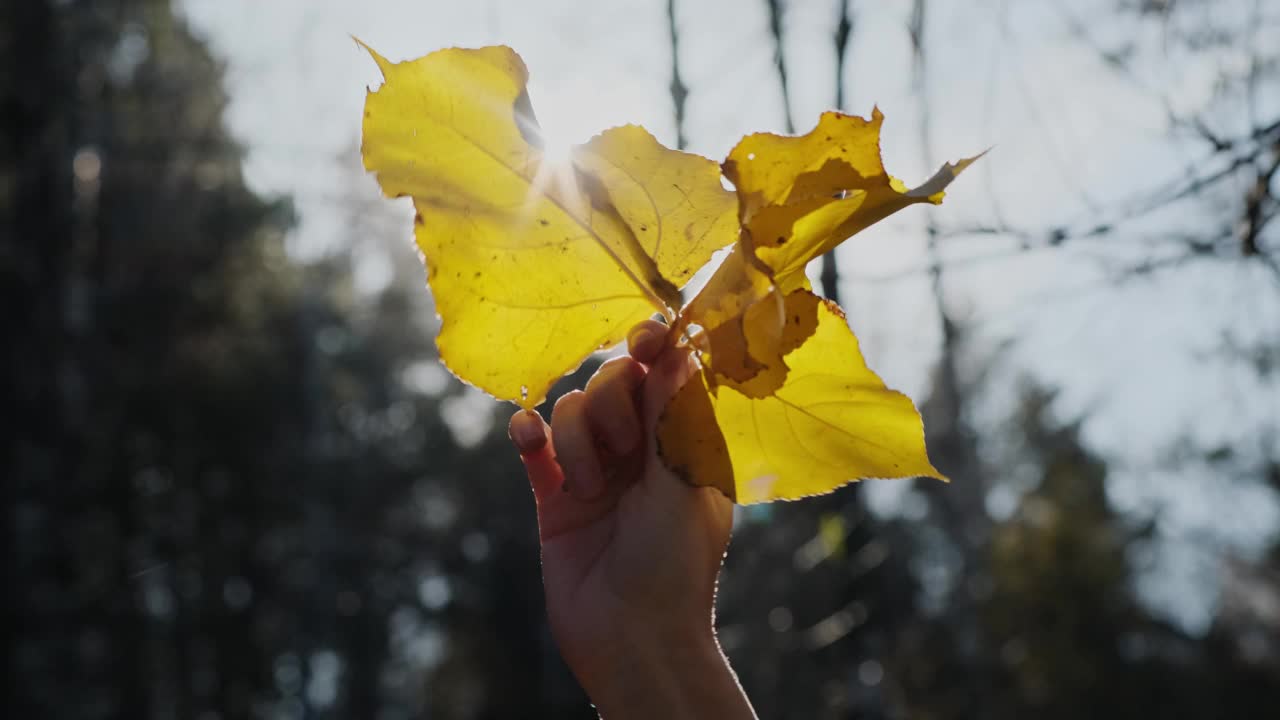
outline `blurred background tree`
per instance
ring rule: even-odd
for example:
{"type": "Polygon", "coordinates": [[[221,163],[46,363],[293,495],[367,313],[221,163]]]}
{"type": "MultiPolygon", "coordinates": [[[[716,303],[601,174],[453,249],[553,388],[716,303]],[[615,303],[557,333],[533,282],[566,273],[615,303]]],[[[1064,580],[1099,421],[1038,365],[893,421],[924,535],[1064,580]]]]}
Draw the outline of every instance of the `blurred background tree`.
{"type": "MultiPolygon", "coordinates": [[[[0,294],[6,311],[3,472],[5,492],[8,718],[411,718],[593,717],[586,700],[560,662],[544,622],[531,498],[502,431],[506,409],[452,379],[434,359],[435,319],[404,221],[359,173],[354,151],[332,160],[351,180],[329,202],[332,243],[301,253],[298,204],[315,202],[305,189],[278,197],[249,188],[243,147],[229,132],[225,66],[167,0],[23,0],[1,8],[0,294]]],[[[941,349],[921,398],[933,457],[953,483],[903,483],[891,509],[857,485],[807,502],[743,509],[720,590],[721,639],[763,718],[1260,717],[1280,702],[1280,539],[1274,527],[1253,554],[1220,548],[1222,592],[1207,629],[1174,623],[1140,592],[1150,558],[1181,542],[1214,547],[1220,537],[1176,537],[1165,513],[1119,509],[1114,478],[1132,463],[1086,439],[1090,410],[1064,412],[1055,383],[1025,370],[1015,341],[993,343],[957,300],[957,277],[985,258],[1089,248],[1117,287],[1206,262],[1276,277],[1280,48],[1256,35],[1280,21],[1262,2],[1107,2],[1095,21],[1050,8],[1078,47],[1126,84],[1164,98],[1171,144],[1198,160],[1072,222],[1056,217],[1030,224],[995,212],[981,222],[926,222],[923,277],[941,349]],[[1155,36],[1177,68],[1220,70],[1213,92],[1196,104],[1144,74],[1155,36]],[[1151,219],[1176,206],[1194,206],[1193,222],[1175,231],[1151,219]],[[973,241],[1004,242],[989,252],[953,251],[973,241]]],[[[780,84],[782,128],[791,127],[804,46],[830,42],[835,107],[847,105],[850,55],[877,30],[868,4],[760,1],[756,16],[772,62],[751,70],[754,86],[780,84]]],[[[1238,483],[1270,496],[1280,490],[1276,405],[1218,438],[1192,431],[1161,443],[1158,477],[1238,483]]],[[[694,137],[703,67],[685,60],[701,39],[691,4],[654,0],[652,14],[667,46],[674,139],[694,137]]],[[[1240,334],[1225,322],[1213,354],[1253,387],[1273,388],[1280,333],[1240,334]]],[[[901,19],[921,118],[929,118],[939,4],[915,0],[901,19]]],[[[860,312],[886,279],[849,273],[830,255],[817,280],[860,312]]],[[[935,131],[922,122],[918,138],[928,161],[935,131]]],[[[594,360],[557,388],[581,386],[594,360]]]]}
{"type": "MultiPolygon", "coordinates": [[[[518,464],[474,409],[478,400],[433,363],[431,307],[421,288],[421,266],[406,246],[387,289],[363,295],[353,287],[353,247],[302,264],[289,258],[284,243],[293,218],[288,198],[262,199],[245,188],[240,169],[241,149],[224,130],[221,68],[164,2],[20,3],[5,8],[4,294],[14,317],[5,350],[10,426],[5,455],[8,564],[12,717],[286,717],[325,707],[332,717],[374,717],[387,708],[408,717],[423,711],[421,668],[441,662],[459,716],[519,714],[540,683],[539,667],[558,661],[542,627],[533,521],[518,464]]],[[[373,232],[366,211],[352,202],[352,237],[373,232]]],[[[563,668],[556,670],[567,703],[584,708],[563,668]]]]}

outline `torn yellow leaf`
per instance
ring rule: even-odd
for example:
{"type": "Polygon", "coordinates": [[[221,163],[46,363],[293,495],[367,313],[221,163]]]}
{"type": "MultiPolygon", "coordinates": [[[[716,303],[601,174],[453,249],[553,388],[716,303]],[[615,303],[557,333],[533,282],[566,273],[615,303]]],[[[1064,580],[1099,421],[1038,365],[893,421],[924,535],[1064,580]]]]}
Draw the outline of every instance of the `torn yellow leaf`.
{"type": "Polygon", "coordinates": [[[756,257],[772,270],[776,284],[785,294],[799,287],[808,262],[836,247],[847,238],[911,204],[926,202],[941,203],[945,186],[975,158],[943,166],[930,180],[913,190],[886,172],[880,154],[880,130],[884,116],[876,108],[870,120],[835,112],[823,113],[816,127],[806,135],[793,136],[759,133],[747,136],[736,145],[723,165],[724,174],[734,185],[739,195],[739,217],[756,257]]]}
{"type": "Polygon", "coordinates": [[[703,362],[714,366],[718,374],[729,380],[747,381],[765,366],[748,355],[747,341],[743,326],[743,318],[748,309],[771,294],[773,290],[772,281],[766,269],[759,268],[746,248],[739,243],[726,257],[703,288],[681,313],[682,321],[694,321],[704,332],[701,341],[704,353],[703,362]]]}
{"type": "Polygon", "coordinates": [[[889,389],[864,363],[857,341],[838,308],[804,291],[797,291],[816,306],[818,321],[815,333],[785,357],[790,369],[781,387],[765,398],[750,398],[728,386],[710,387],[704,371],[687,382],[669,405],[659,426],[659,449],[666,464],[692,484],[716,487],[741,505],[823,494],[851,481],[874,478],[943,477],[927,458],[922,422],[910,398],[889,389]]]}
{"type": "Polygon", "coordinates": [[[795,312],[781,312],[782,298],[810,287],[803,271],[809,262],[870,225],[909,205],[922,202],[940,203],[945,186],[974,159],[944,165],[934,177],[913,191],[885,172],[878,145],[883,116],[877,109],[870,120],[834,112],[823,113],[815,129],[804,135],[789,137],[764,132],[745,137],[731,152],[721,168],[737,190],[741,237],[734,251],[682,313],[682,322],[705,329],[704,365],[710,368],[709,384],[728,383],[750,398],[763,398],[783,383],[787,370],[779,340],[787,328],[786,317],[793,315],[792,335],[799,328],[811,328],[816,321],[813,314],[795,322],[795,312]]]}
{"type": "Polygon", "coordinates": [[[592,351],[621,341],[631,326],[657,312],[673,315],[680,301],[678,289],[718,249],[735,241],[734,195],[721,186],[718,169],[710,160],[665,148],[639,127],[613,128],[574,150],[571,162],[560,166],[544,158],[526,89],[527,70],[517,54],[502,46],[474,50],[446,49],[413,61],[393,63],[370,50],[386,81],[367,95],[364,117],[362,156],[388,197],[411,196],[416,210],[415,237],[424,257],[442,327],[437,341],[442,361],[459,377],[497,397],[531,407],[539,404],[554,381],[580,364],[592,351]]]}
{"type": "Polygon", "coordinates": [[[752,305],[743,316],[742,326],[749,355],[763,366],[756,375],[745,381],[728,383],[734,390],[752,398],[762,398],[774,393],[784,384],[789,372],[786,356],[798,348],[814,334],[818,324],[819,298],[805,287],[785,296],[777,288],[765,299],[752,305]]]}

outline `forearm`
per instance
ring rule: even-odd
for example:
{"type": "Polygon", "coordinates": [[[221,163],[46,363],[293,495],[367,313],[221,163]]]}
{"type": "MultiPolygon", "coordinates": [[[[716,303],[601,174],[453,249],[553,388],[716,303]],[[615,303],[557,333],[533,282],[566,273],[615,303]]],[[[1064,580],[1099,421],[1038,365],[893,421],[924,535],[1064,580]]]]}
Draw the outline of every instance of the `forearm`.
{"type": "Polygon", "coordinates": [[[603,720],[629,720],[633,718],[724,718],[728,720],[754,720],[756,716],[735,675],[713,637],[708,633],[702,637],[686,637],[676,642],[653,642],[653,638],[640,637],[620,648],[604,672],[593,672],[583,682],[603,720]]]}

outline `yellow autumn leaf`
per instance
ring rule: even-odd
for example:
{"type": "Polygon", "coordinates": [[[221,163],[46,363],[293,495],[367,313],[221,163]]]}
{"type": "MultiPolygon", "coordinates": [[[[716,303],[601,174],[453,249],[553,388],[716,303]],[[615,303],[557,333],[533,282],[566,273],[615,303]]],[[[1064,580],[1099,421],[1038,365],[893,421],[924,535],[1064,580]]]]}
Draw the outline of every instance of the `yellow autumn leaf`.
{"type": "MultiPolygon", "coordinates": [[[[914,203],[941,202],[944,187],[976,158],[945,165],[929,180],[912,191],[884,170],[879,145],[883,115],[876,108],[870,120],[834,112],[823,113],[813,131],[796,137],[757,132],[740,140],[722,166],[725,176],[734,184],[739,200],[739,218],[743,230],[739,244],[699,295],[682,312],[681,322],[705,329],[703,361],[711,370],[709,384],[728,383],[749,397],[763,398],[780,386],[786,375],[785,350],[777,344],[786,326],[780,299],[809,285],[803,271],[807,263],[868,226],[914,203]]],[[[791,327],[812,327],[817,319],[811,314],[791,327]]]]}
{"type": "Polygon", "coordinates": [[[669,466],[690,483],[716,487],[742,505],[825,493],[853,480],[876,478],[901,478],[923,476],[945,479],[927,458],[922,422],[910,398],[891,390],[865,365],[856,339],[838,308],[803,289],[787,297],[788,306],[811,305],[819,319],[815,333],[785,357],[790,369],[782,386],[769,396],[753,399],[726,385],[710,387],[704,374],[695,375],[677,394],[662,416],[658,438],[660,453],[669,466]]]}
{"type": "MultiPolygon", "coordinates": [[[[762,269],[746,247],[739,243],[725,258],[704,287],[681,312],[681,320],[686,323],[692,321],[704,330],[703,363],[715,366],[718,375],[731,380],[747,381],[762,369],[763,365],[748,354],[743,318],[748,309],[774,292],[772,280],[766,267],[762,269]]],[[[684,331],[683,325],[678,325],[677,330],[684,331]]]]}
{"type": "MultiPolygon", "coordinates": [[[[725,260],[710,281],[722,285],[719,293],[700,293],[697,300],[718,296],[724,304],[709,309],[690,303],[684,315],[698,318],[707,325],[701,334],[695,334],[700,351],[699,360],[708,371],[707,381],[711,387],[725,382],[747,396],[756,398],[768,396],[781,385],[788,371],[784,356],[807,339],[816,327],[816,308],[808,304],[794,302],[798,295],[784,297],[765,274],[743,260],[748,252],[740,244],[725,260]]],[[[809,289],[806,281],[802,288],[809,289]]]]}
{"type": "Polygon", "coordinates": [[[757,258],[772,270],[776,284],[786,294],[801,286],[804,267],[814,258],[829,251],[854,234],[904,208],[917,203],[941,203],[944,187],[977,158],[971,158],[943,166],[932,178],[913,190],[886,172],[880,157],[880,133],[884,115],[876,108],[870,120],[835,112],[823,112],[815,129],[802,136],[784,136],[768,133],[751,134],[737,144],[723,165],[724,174],[738,190],[740,219],[757,258]]]}
{"type": "Polygon", "coordinates": [[[813,294],[803,272],[807,263],[867,226],[913,203],[940,202],[944,187],[974,159],[947,165],[914,191],[886,173],[879,153],[880,112],[869,120],[826,112],[814,130],[797,138],[761,133],[743,138],[720,168],[710,160],[665,148],[641,127],[613,127],[572,150],[570,160],[557,164],[544,155],[526,86],[526,66],[508,47],[474,49],[450,49],[395,64],[370,50],[386,81],[366,98],[362,155],[388,197],[410,196],[416,210],[415,231],[442,323],[438,344],[442,361],[463,380],[527,408],[540,404],[551,384],[595,350],[618,342],[632,325],[657,311],[673,321],[670,335],[694,345],[703,370],[672,399],[658,426],[662,459],[691,483],[714,486],[744,504],[828,492],[851,480],[873,477],[941,476],[927,460],[920,417],[907,397],[889,390],[865,364],[840,309],[813,294]],[[733,244],[732,250],[701,291],[682,308],[679,287],[719,249],[733,244]],[[736,189],[721,187],[720,170],[736,189]]]}
{"type": "MultiPolygon", "coordinates": [[[[709,261],[715,251],[737,240],[739,228],[735,215],[737,198],[721,184],[716,164],[698,155],[666,149],[642,127],[629,125],[607,130],[589,141],[575,156],[577,166],[596,178],[613,206],[638,239],[638,245],[646,257],[652,258],[661,277],[679,288],[686,284],[693,274],[709,261]]],[[[671,299],[674,310],[679,308],[680,300],[678,294],[671,299]]]]}
{"type": "Polygon", "coordinates": [[[540,403],[555,380],[578,366],[592,351],[621,341],[631,326],[659,311],[672,317],[680,302],[678,288],[719,249],[737,237],[734,195],[721,186],[717,165],[705,158],[665,148],[639,126],[612,128],[573,151],[570,163],[558,165],[545,158],[538,144],[538,129],[526,91],[527,71],[520,57],[507,47],[443,50],[412,61],[393,63],[368,49],[384,75],[384,85],[366,96],[361,154],[388,197],[410,196],[416,209],[415,238],[423,254],[442,327],[437,341],[442,361],[459,377],[499,398],[532,407],[540,403]]]}

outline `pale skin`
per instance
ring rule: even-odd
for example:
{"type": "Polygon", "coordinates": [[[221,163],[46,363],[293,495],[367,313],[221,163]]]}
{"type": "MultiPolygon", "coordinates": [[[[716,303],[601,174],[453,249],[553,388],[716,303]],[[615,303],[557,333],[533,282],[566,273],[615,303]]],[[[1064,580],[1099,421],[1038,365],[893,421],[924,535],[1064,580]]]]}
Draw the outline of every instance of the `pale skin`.
{"type": "Polygon", "coordinates": [[[637,718],[756,718],[715,637],[713,622],[716,580],[730,536],[733,504],[715,489],[692,487],[670,473],[656,455],[655,430],[661,410],[692,372],[692,361],[686,350],[668,346],[664,325],[648,320],[629,333],[630,357],[617,357],[600,366],[583,391],[568,393],[555,404],[550,427],[535,412],[521,411],[512,416],[509,431],[525,465],[535,496],[541,542],[544,587],[550,627],[565,660],[605,720],[637,718]]]}

